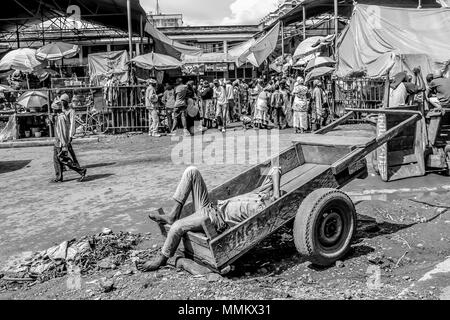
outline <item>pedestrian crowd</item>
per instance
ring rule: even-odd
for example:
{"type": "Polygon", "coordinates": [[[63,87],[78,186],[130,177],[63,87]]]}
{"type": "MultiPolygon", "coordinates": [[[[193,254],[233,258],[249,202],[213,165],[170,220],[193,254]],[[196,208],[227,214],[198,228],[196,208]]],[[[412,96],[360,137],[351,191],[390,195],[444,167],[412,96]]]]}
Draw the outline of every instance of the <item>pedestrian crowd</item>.
{"type": "Polygon", "coordinates": [[[167,83],[159,88],[156,80],[152,79],[148,80],[148,87],[145,92],[145,105],[149,111],[149,135],[160,138],[163,126],[170,135],[175,135],[177,130],[181,126],[186,136],[192,136],[195,130],[203,132],[213,128],[225,133],[232,123],[242,122],[244,129],[264,130],[294,128],[298,134],[315,131],[328,124],[331,120],[328,93],[319,79],[306,84],[302,77],[295,78],[288,74],[274,76],[269,79],[259,78],[252,81],[221,79],[217,79],[210,82],[200,79],[197,83],[190,81],[184,83],[181,78],[177,79],[174,85],[167,83]],[[188,124],[188,118],[201,119],[201,125],[195,129],[192,124],[188,124]]]}

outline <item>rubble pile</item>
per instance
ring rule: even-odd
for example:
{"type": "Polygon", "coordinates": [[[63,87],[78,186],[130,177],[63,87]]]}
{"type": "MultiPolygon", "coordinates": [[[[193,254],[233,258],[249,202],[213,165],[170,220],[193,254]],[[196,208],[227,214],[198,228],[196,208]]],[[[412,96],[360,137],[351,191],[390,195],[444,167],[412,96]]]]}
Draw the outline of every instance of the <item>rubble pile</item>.
{"type": "Polygon", "coordinates": [[[115,234],[109,229],[104,229],[100,234],[84,237],[78,240],[65,241],[60,244],[43,251],[32,253],[26,253],[17,259],[12,259],[4,266],[0,269],[0,288],[5,289],[13,285],[18,286],[28,285],[46,281],[66,275],[69,269],[77,268],[83,276],[100,269],[115,269],[126,261],[133,258],[136,254],[135,247],[145,240],[145,236],[122,232],[115,234]]]}

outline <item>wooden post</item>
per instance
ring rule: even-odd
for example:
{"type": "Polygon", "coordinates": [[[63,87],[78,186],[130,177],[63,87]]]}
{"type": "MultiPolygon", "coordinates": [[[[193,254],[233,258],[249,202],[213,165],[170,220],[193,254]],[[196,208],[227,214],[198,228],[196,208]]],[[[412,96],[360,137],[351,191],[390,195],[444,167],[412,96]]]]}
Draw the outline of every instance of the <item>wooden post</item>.
{"type": "Polygon", "coordinates": [[[145,53],[144,50],[143,38],[144,36],[143,16],[141,14],[140,17],[140,42],[141,50],[141,54],[144,54],[145,53]]]}
{"type": "Polygon", "coordinates": [[[284,43],[284,23],[285,22],[281,21],[281,39],[282,55],[282,60],[284,63],[284,56],[285,52],[284,43]]]}
{"type": "Polygon", "coordinates": [[[127,0],[127,9],[128,27],[128,39],[129,49],[129,53],[130,61],[133,57],[132,36],[132,28],[131,9],[131,0],[127,0]]]}
{"type": "Polygon", "coordinates": [[[302,20],[303,34],[303,40],[307,39],[306,38],[306,10],[305,6],[302,6],[303,22],[302,20]]]}
{"type": "Polygon", "coordinates": [[[16,34],[17,48],[20,48],[20,38],[19,25],[16,25],[16,34]]]}
{"type": "Polygon", "coordinates": [[[45,33],[44,22],[43,11],[41,14],[42,20],[41,18],[42,24],[42,38],[43,36],[42,41],[44,47],[45,45],[45,33]]]}
{"type": "Polygon", "coordinates": [[[338,0],[334,0],[334,21],[335,45],[335,56],[337,53],[337,49],[339,28],[338,10],[338,0]]]}
{"type": "Polygon", "coordinates": [[[50,88],[47,92],[48,102],[48,108],[49,126],[49,136],[52,137],[53,137],[53,128],[52,121],[50,121],[51,115],[51,104],[52,106],[51,97],[51,92],[50,88]]]}

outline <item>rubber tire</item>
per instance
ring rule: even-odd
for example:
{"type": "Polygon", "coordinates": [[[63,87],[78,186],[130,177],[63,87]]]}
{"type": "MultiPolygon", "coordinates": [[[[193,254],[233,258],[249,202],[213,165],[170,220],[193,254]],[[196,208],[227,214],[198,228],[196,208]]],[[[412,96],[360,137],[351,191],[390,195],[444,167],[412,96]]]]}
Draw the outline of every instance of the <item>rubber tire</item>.
{"type": "Polygon", "coordinates": [[[348,251],[352,242],[354,234],[356,233],[357,221],[356,209],[351,199],[344,192],[334,189],[318,189],[307,196],[302,203],[297,213],[294,223],[293,233],[295,246],[300,254],[304,256],[315,265],[326,267],[331,265],[342,258],[348,251]],[[336,201],[344,210],[349,222],[346,225],[343,221],[343,233],[340,239],[342,239],[342,245],[340,245],[334,250],[327,252],[316,239],[316,235],[318,228],[318,221],[321,216],[323,210],[332,203],[336,201]]]}

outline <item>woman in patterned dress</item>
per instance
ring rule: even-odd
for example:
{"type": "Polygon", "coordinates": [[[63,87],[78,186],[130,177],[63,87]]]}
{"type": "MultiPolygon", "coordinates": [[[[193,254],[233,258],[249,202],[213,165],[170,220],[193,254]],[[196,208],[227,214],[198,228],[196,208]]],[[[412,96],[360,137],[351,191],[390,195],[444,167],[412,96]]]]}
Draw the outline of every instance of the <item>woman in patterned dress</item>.
{"type": "Polygon", "coordinates": [[[271,86],[268,86],[264,88],[264,89],[259,95],[256,104],[254,118],[255,128],[260,129],[268,129],[269,119],[269,103],[271,86]]]}
{"type": "Polygon", "coordinates": [[[293,94],[294,98],[293,107],[292,106],[293,112],[293,125],[297,133],[304,133],[308,128],[308,112],[309,98],[309,94],[308,87],[304,86],[304,82],[303,78],[299,77],[294,88],[293,94]]]}

